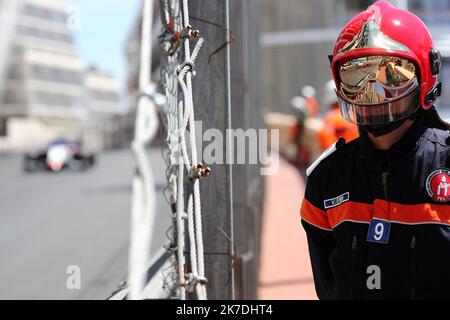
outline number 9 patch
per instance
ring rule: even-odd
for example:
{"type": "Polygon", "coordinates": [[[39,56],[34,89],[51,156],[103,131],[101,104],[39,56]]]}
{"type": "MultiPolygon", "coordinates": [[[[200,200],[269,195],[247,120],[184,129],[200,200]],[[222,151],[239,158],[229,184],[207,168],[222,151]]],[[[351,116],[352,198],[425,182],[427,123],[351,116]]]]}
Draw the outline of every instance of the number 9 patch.
{"type": "Polygon", "coordinates": [[[376,219],[372,219],[370,223],[368,232],[367,241],[372,242],[378,243],[387,244],[389,240],[390,228],[391,224],[390,222],[376,219]]]}

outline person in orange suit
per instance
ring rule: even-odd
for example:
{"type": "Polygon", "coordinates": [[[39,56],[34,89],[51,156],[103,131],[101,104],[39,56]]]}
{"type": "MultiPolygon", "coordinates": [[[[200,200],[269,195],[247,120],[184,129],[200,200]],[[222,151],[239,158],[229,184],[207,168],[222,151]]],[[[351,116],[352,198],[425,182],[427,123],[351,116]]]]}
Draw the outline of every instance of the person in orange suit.
{"type": "Polygon", "coordinates": [[[325,104],[328,105],[330,109],[323,119],[323,129],[318,134],[318,139],[319,143],[324,150],[326,149],[334,143],[340,138],[344,138],[347,143],[357,138],[359,135],[358,129],[356,125],[347,121],[342,117],[336,97],[334,87],[335,89],[334,81],[330,80],[325,86],[325,104]]]}
{"type": "Polygon", "coordinates": [[[320,111],[319,105],[317,100],[316,97],[316,91],[313,86],[307,85],[302,88],[301,93],[305,100],[308,111],[308,117],[316,117],[319,115],[320,111]]]}

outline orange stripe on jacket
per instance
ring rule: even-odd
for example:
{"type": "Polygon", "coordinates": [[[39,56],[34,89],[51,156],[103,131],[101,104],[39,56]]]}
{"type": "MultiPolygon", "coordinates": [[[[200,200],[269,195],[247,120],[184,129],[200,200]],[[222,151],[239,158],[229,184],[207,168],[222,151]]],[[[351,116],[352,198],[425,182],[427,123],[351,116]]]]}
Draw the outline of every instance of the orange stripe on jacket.
{"type": "Polygon", "coordinates": [[[328,219],[330,224],[333,228],[343,221],[349,220],[359,222],[370,222],[372,215],[373,209],[373,205],[358,202],[348,201],[335,207],[328,209],[328,219]]]}
{"type": "MultiPolygon", "coordinates": [[[[437,223],[450,224],[450,205],[440,204],[434,204],[428,203],[408,205],[384,201],[385,200],[376,200],[383,203],[383,206],[388,207],[389,216],[388,220],[395,222],[410,224],[431,223],[437,223]]],[[[374,214],[375,218],[377,216],[374,214]]]]}
{"type": "Polygon", "coordinates": [[[410,224],[440,223],[450,225],[450,205],[425,203],[421,204],[401,204],[393,202],[388,202],[384,200],[376,199],[372,204],[368,204],[350,201],[344,203],[340,205],[327,210],[328,220],[331,227],[334,228],[343,221],[368,222],[373,218],[377,218],[399,223],[410,224]]]}
{"type": "Polygon", "coordinates": [[[331,227],[328,218],[327,211],[320,209],[316,207],[305,198],[304,197],[300,212],[302,219],[306,221],[311,224],[324,229],[331,230],[331,227]]]}

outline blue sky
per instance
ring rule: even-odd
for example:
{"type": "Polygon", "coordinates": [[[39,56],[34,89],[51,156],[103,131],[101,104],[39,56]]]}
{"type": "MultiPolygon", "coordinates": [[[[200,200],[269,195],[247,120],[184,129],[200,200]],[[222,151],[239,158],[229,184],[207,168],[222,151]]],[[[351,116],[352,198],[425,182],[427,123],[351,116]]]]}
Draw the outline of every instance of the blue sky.
{"type": "Polygon", "coordinates": [[[77,51],[88,65],[94,65],[103,70],[108,71],[117,76],[121,81],[125,80],[125,69],[126,65],[125,56],[125,41],[129,33],[137,15],[140,6],[141,0],[69,0],[75,8],[79,8],[79,16],[80,28],[74,30],[76,42],[77,51]]]}

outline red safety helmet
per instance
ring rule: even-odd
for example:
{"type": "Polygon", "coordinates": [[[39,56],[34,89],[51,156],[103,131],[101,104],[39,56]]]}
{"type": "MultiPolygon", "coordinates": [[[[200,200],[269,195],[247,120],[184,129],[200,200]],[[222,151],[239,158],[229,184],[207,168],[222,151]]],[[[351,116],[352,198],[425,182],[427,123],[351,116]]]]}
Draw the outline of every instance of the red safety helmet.
{"type": "Polygon", "coordinates": [[[437,75],[441,66],[440,55],[434,45],[427,27],[418,17],[408,11],[396,8],[386,1],[378,1],[365,11],[358,14],[347,23],[341,32],[336,42],[330,61],[337,94],[343,116],[348,120],[361,124],[380,124],[405,118],[419,107],[414,110],[406,110],[406,104],[411,104],[412,98],[425,109],[429,109],[440,95],[441,85],[437,81],[437,75]],[[399,74],[402,80],[397,83],[391,79],[399,74]],[[383,112],[388,113],[383,116],[378,115],[383,112]],[[363,89],[362,81],[367,82],[363,89]],[[342,81],[345,77],[351,80],[342,81]],[[372,89],[371,95],[367,94],[372,89]]]}

